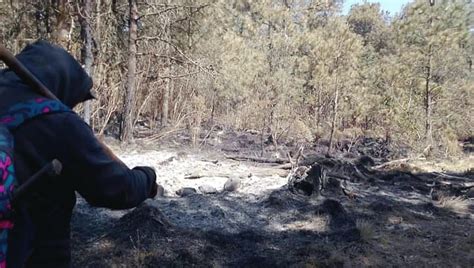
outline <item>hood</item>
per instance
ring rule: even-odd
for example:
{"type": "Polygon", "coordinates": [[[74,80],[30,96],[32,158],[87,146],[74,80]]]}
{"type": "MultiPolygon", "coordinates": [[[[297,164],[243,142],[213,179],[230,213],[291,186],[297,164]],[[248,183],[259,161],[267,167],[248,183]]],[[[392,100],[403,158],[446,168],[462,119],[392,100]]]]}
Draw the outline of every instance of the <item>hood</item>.
{"type": "MultiPolygon", "coordinates": [[[[65,50],[57,46],[41,40],[29,45],[15,57],[32,73],[60,100],[69,107],[72,108],[84,101],[93,98],[90,91],[92,87],[92,80],[77,61],[65,50]]],[[[11,70],[8,68],[0,71],[0,111],[3,111],[14,104],[23,101],[41,96],[34,91],[11,70]]]]}

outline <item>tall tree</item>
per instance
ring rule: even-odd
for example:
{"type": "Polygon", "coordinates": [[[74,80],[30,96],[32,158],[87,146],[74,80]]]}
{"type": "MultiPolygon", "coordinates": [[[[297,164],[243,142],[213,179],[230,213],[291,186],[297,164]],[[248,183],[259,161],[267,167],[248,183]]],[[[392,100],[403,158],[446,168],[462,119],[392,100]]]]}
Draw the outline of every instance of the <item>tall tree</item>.
{"type": "Polygon", "coordinates": [[[133,137],[133,116],[135,101],[135,82],[137,61],[136,57],[137,51],[137,45],[136,43],[138,26],[137,28],[138,15],[137,4],[135,0],[129,0],[129,22],[128,29],[129,35],[128,58],[127,82],[126,87],[126,92],[124,102],[124,107],[122,119],[121,140],[124,142],[129,142],[133,137]]]}
{"type": "Polygon", "coordinates": [[[424,110],[424,136],[427,146],[433,146],[434,132],[438,132],[440,126],[447,125],[442,122],[443,114],[437,114],[440,110],[436,105],[445,97],[447,92],[460,90],[456,86],[458,79],[466,79],[467,71],[465,61],[459,61],[463,57],[469,34],[467,10],[467,5],[462,1],[439,1],[439,2],[419,0],[407,7],[400,19],[393,23],[398,31],[400,58],[404,58],[404,62],[411,71],[413,84],[417,90],[416,94],[421,97],[420,101],[424,110]]]}
{"type": "Polygon", "coordinates": [[[347,18],[347,22],[351,30],[362,37],[364,47],[371,47],[376,52],[380,53],[389,52],[393,49],[393,45],[391,42],[393,38],[393,35],[391,35],[388,21],[387,14],[380,11],[380,3],[369,3],[365,3],[352,6],[347,18]]]}
{"type": "MultiPolygon", "coordinates": [[[[166,16],[164,29],[165,35],[166,45],[165,43],[166,48],[167,60],[167,67],[166,65],[167,73],[167,77],[165,81],[165,87],[163,87],[162,101],[161,122],[161,126],[165,128],[168,124],[169,118],[168,116],[169,114],[170,92],[173,80],[171,79],[172,74],[172,61],[170,60],[171,56],[171,27],[171,22],[172,20],[170,16],[166,16]]],[[[171,3],[171,1],[167,0],[166,7],[168,7],[171,3]]]]}
{"type": "Polygon", "coordinates": [[[355,5],[346,16],[338,12],[342,0],[175,0],[124,1],[112,0],[90,1],[95,6],[94,17],[85,10],[86,0],[79,2],[81,16],[77,16],[74,1],[44,0],[35,2],[20,0],[16,1],[0,1],[0,39],[16,53],[39,36],[62,44],[77,58],[81,54],[85,65],[89,46],[86,22],[94,26],[93,55],[94,78],[97,100],[91,108],[93,126],[102,134],[120,134],[126,141],[131,135],[132,125],[139,124],[153,133],[158,122],[182,123],[195,135],[198,127],[218,125],[236,129],[255,129],[261,132],[262,142],[271,134],[275,146],[283,136],[292,140],[327,138],[334,149],[338,139],[355,138],[359,135],[380,136],[423,150],[429,144],[447,155],[459,149],[457,139],[472,136],[474,127],[472,57],[474,45],[472,12],[473,4],[463,0],[436,0],[435,6],[430,6],[430,0],[416,0],[407,5],[399,15],[390,18],[381,11],[379,4],[366,3],[355,5]],[[132,5],[141,10],[138,22],[130,9],[132,5]]]}
{"type": "MultiPolygon", "coordinates": [[[[79,12],[79,19],[81,27],[81,36],[83,43],[81,51],[82,61],[84,64],[84,68],[87,73],[92,77],[92,65],[94,60],[92,50],[92,41],[91,19],[92,13],[91,0],[81,0],[81,12],[79,12]]],[[[89,100],[84,103],[84,113],[83,117],[85,122],[90,125],[91,109],[89,100]]]]}
{"type": "Polygon", "coordinates": [[[372,130],[376,126],[384,130],[378,130],[377,136],[385,134],[385,138],[389,140],[392,130],[390,116],[390,111],[395,107],[389,107],[384,100],[387,89],[384,78],[391,79],[388,75],[393,70],[397,60],[391,57],[395,51],[395,39],[390,27],[388,15],[380,10],[380,4],[366,2],[362,4],[353,5],[347,16],[347,22],[351,31],[355,33],[362,38],[363,44],[357,74],[356,83],[353,88],[357,93],[352,95],[353,101],[352,114],[348,115],[351,119],[353,127],[359,127],[365,131],[372,130]]]}
{"type": "Polygon", "coordinates": [[[329,143],[327,154],[330,154],[333,147],[336,131],[341,126],[338,124],[340,116],[347,116],[345,104],[349,104],[355,93],[352,90],[356,78],[358,62],[361,51],[361,39],[349,29],[348,25],[344,22],[342,18],[330,18],[327,23],[327,27],[319,28],[313,31],[307,36],[310,47],[307,60],[313,63],[310,70],[312,79],[310,82],[314,89],[313,94],[317,94],[317,99],[322,102],[318,105],[323,105],[323,102],[329,102],[333,105],[324,107],[330,116],[328,121],[330,126],[329,143]],[[343,107],[341,100],[345,102],[343,107]],[[344,111],[343,115],[339,114],[344,111]]]}

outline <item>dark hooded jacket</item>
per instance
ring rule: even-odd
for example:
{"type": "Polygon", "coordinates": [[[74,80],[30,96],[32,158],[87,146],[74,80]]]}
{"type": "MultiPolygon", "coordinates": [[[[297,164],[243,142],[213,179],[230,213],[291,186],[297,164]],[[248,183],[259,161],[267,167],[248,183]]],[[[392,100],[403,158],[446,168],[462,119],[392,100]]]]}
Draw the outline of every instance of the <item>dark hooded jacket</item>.
{"type": "MultiPolygon", "coordinates": [[[[7,260],[7,267],[69,267],[71,262],[70,243],[70,222],[72,211],[76,201],[76,191],[94,206],[120,209],[133,208],[156,193],[156,175],[150,167],[138,167],[131,169],[121,163],[115,161],[105,153],[89,126],[76,114],[72,112],[41,115],[25,122],[13,131],[14,139],[14,157],[17,179],[22,183],[47,163],[56,158],[63,163],[63,171],[59,177],[42,179],[42,181],[16,209],[13,230],[9,233],[7,260]]],[[[24,49],[17,58],[65,104],[71,108],[79,103],[91,98],[90,90],[92,86],[92,81],[75,59],[63,49],[43,41],[38,41],[24,49]]],[[[16,103],[40,97],[8,68],[0,71],[0,114],[16,103]]]]}

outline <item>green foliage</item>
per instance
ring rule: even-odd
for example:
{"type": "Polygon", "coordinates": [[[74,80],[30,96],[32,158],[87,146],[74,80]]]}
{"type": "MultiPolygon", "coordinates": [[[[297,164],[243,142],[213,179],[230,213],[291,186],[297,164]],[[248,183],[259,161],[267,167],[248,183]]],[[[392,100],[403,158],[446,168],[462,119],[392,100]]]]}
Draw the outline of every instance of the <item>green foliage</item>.
{"type": "MultiPolygon", "coordinates": [[[[414,129],[417,135],[410,135],[411,141],[417,141],[413,137],[418,136],[418,140],[423,140],[423,124],[427,120],[426,110],[426,99],[428,94],[431,99],[430,108],[432,112],[430,118],[437,146],[442,149],[448,146],[445,133],[457,132],[461,131],[467,136],[472,134],[473,125],[472,120],[472,101],[466,99],[464,103],[457,101],[458,97],[472,95],[473,86],[472,79],[472,74],[467,65],[468,55],[467,46],[470,36],[468,24],[468,7],[464,1],[447,1],[431,6],[425,1],[416,1],[411,5],[407,6],[403,15],[391,24],[397,37],[397,56],[401,61],[397,67],[407,70],[408,88],[403,86],[404,92],[412,92],[408,99],[406,97],[401,100],[410,105],[405,121],[415,125],[414,129]],[[465,119],[461,121],[456,120],[460,116],[465,119]]],[[[455,137],[451,135],[451,141],[455,137]]]]}
{"type": "MultiPolygon", "coordinates": [[[[141,22],[138,35],[137,98],[137,120],[148,120],[151,126],[158,125],[165,92],[169,92],[169,119],[175,123],[186,122],[194,129],[209,122],[237,129],[255,129],[282,139],[309,140],[329,137],[335,131],[337,137],[354,139],[359,135],[381,136],[422,150],[428,144],[445,155],[458,153],[457,139],[474,136],[474,81],[472,69],[474,52],[473,19],[473,5],[461,0],[437,1],[433,7],[425,0],[412,1],[396,18],[381,12],[379,4],[367,3],[354,5],[348,14],[343,16],[339,12],[342,0],[198,0],[152,0],[137,2],[141,22]]],[[[113,117],[120,113],[120,104],[127,58],[127,1],[98,0],[91,15],[95,47],[94,77],[99,99],[93,108],[92,125],[101,132],[113,122],[113,117]]],[[[41,0],[36,6],[24,1],[0,1],[0,39],[16,52],[36,37],[44,37],[54,41],[53,33],[61,18],[59,1],[41,0]],[[38,10],[48,11],[48,19],[34,17],[38,10]]],[[[67,47],[73,54],[79,55],[81,45],[75,5],[65,5],[67,31],[71,35],[67,47]]]]}

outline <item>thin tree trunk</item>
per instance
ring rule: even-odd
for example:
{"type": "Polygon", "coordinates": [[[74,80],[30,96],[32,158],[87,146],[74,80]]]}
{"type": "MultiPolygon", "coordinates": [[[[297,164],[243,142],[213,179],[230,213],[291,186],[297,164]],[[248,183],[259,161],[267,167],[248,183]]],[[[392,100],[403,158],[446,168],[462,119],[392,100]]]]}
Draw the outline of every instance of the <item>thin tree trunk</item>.
{"type": "Polygon", "coordinates": [[[428,63],[426,67],[425,89],[425,136],[429,145],[432,145],[432,94],[430,86],[432,64],[431,53],[431,45],[429,46],[428,57],[428,63]]]}
{"type": "Polygon", "coordinates": [[[100,29],[101,23],[101,12],[100,14],[101,6],[101,0],[96,0],[96,14],[97,12],[96,19],[96,26],[95,35],[96,33],[95,40],[96,42],[98,47],[100,47],[101,41],[101,33],[100,29]]]}
{"type": "Polygon", "coordinates": [[[331,127],[330,138],[327,153],[325,154],[330,155],[333,146],[334,134],[336,126],[337,116],[338,105],[339,89],[336,81],[336,85],[335,96],[333,106],[333,114],[331,127]]]}
{"type": "Polygon", "coordinates": [[[214,84],[214,80],[211,80],[211,87],[213,92],[212,97],[212,102],[211,100],[212,105],[211,110],[211,125],[214,125],[214,120],[216,109],[217,91],[214,84]]]}
{"type": "Polygon", "coordinates": [[[122,125],[121,142],[129,142],[133,137],[133,118],[132,114],[134,109],[135,87],[136,61],[137,45],[136,46],[137,32],[137,27],[138,13],[137,8],[136,1],[132,0],[129,0],[129,10],[130,14],[129,31],[129,53],[128,64],[127,83],[125,99],[124,104],[124,115],[122,121],[122,125]]]}
{"type": "MultiPolygon", "coordinates": [[[[167,73],[168,78],[166,78],[165,87],[163,88],[163,92],[161,120],[161,126],[164,127],[168,126],[169,104],[170,93],[170,89],[172,81],[170,77],[171,77],[172,73],[171,65],[172,63],[169,57],[171,56],[171,49],[169,44],[166,44],[166,52],[168,56],[166,61],[167,65],[168,75],[167,73]]],[[[167,24],[166,25],[165,31],[167,41],[170,42],[170,37],[171,37],[170,33],[171,29],[170,25],[171,21],[169,14],[166,20],[167,24]]],[[[168,0],[167,2],[168,6],[170,4],[170,0],[168,0]]]]}
{"type": "Polygon", "coordinates": [[[168,126],[169,103],[170,83],[170,80],[172,79],[167,78],[166,80],[167,80],[164,88],[163,89],[163,94],[161,119],[161,123],[162,127],[164,127],[168,126]]]}
{"type": "Polygon", "coordinates": [[[318,132],[321,124],[321,113],[322,109],[321,96],[321,87],[318,87],[317,102],[317,119],[316,126],[318,130],[318,132]]]}
{"type": "Polygon", "coordinates": [[[58,0],[55,4],[55,9],[56,27],[54,33],[53,32],[54,39],[58,44],[67,49],[70,41],[70,37],[69,33],[68,28],[71,29],[71,25],[68,25],[68,21],[70,18],[69,10],[67,8],[67,0],[58,0]]]}
{"type": "MultiPolygon", "coordinates": [[[[82,11],[83,9],[82,15],[84,16],[79,15],[81,27],[81,37],[83,41],[83,45],[81,53],[82,55],[82,60],[85,66],[84,68],[86,72],[90,75],[92,75],[93,54],[92,53],[92,35],[90,23],[90,17],[92,13],[91,4],[91,0],[82,0],[82,11]]],[[[86,101],[84,104],[84,121],[88,124],[90,124],[90,118],[91,114],[90,101],[86,101]]]]}
{"type": "MultiPolygon", "coordinates": [[[[432,131],[432,94],[430,84],[432,73],[432,47],[431,43],[428,47],[428,60],[426,68],[425,89],[425,137],[428,143],[429,148],[433,144],[432,131]]],[[[429,0],[431,12],[429,20],[429,29],[431,33],[433,26],[433,7],[435,4],[435,0],[429,0]]]]}

